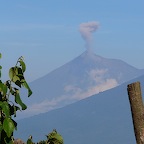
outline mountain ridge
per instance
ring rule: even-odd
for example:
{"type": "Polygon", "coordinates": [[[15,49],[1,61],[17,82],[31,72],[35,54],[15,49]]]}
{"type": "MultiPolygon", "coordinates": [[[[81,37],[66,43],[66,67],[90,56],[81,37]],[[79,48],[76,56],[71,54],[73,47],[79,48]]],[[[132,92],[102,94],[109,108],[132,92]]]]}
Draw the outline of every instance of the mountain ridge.
{"type": "Polygon", "coordinates": [[[132,121],[131,112],[127,91],[127,85],[140,80],[142,92],[144,92],[144,75],[140,76],[116,87],[81,100],[74,103],[61,108],[57,109],[51,111],[18,121],[18,130],[16,136],[21,138],[25,140],[30,134],[33,135],[34,140],[37,141],[43,139],[45,139],[44,135],[50,132],[54,127],[60,132],[64,139],[64,143],[74,144],[72,143],[79,144],[95,143],[110,144],[114,143],[121,144],[136,144],[135,139],[132,121]]]}
{"type": "Polygon", "coordinates": [[[143,74],[144,70],[138,69],[120,60],[104,58],[93,53],[89,53],[86,51],[71,61],[42,77],[30,83],[30,86],[33,92],[33,94],[28,100],[24,98],[24,102],[28,104],[28,108],[21,117],[34,115],[42,112],[46,112],[56,108],[59,108],[82,99],[106,90],[110,89],[119,85],[131,79],[139,76],[143,74]]]}

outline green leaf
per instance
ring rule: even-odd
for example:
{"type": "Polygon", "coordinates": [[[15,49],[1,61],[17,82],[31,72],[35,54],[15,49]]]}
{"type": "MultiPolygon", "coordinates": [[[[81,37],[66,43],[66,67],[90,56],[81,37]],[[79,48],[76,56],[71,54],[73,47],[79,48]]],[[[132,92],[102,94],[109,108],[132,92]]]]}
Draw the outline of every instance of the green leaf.
{"type": "Polygon", "coordinates": [[[14,67],[13,67],[9,69],[9,76],[11,80],[12,80],[15,74],[15,72],[14,67]]]}
{"type": "Polygon", "coordinates": [[[0,104],[0,105],[2,109],[2,110],[6,116],[7,117],[11,116],[10,115],[10,111],[8,103],[5,101],[1,103],[0,104]]]}
{"type": "Polygon", "coordinates": [[[10,80],[12,80],[14,82],[18,79],[19,80],[18,76],[17,76],[19,73],[19,69],[22,69],[16,66],[15,67],[11,67],[9,70],[9,74],[10,80]]]}
{"type": "Polygon", "coordinates": [[[0,93],[1,91],[4,96],[5,96],[7,92],[7,86],[4,84],[0,82],[0,93]]]}
{"type": "Polygon", "coordinates": [[[12,80],[17,86],[21,87],[21,84],[19,76],[15,75],[12,80]]]}
{"type": "Polygon", "coordinates": [[[21,58],[19,62],[22,68],[22,71],[25,72],[26,68],[26,66],[23,60],[21,58]]]}
{"type": "Polygon", "coordinates": [[[3,85],[3,94],[6,95],[7,91],[7,87],[4,83],[3,85]]]}
{"type": "Polygon", "coordinates": [[[28,91],[28,97],[32,95],[32,91],[26,81],[23,81],[22,86],[23,84],[23,88],[24,86],[28,91]]]}
{"type": "Polygon", "coordinates": [[[15,96],[15,102],[21,106],[22,110],[25,110],[27,107],[22,101],[19,94],[19,91],[17,89],[15,96]]]}
{"type": "Polygon", "coordinates": [[[2,88],[3,92],[3,95],[6,95],[7,91],[7,87],[4,83],[2,88]]]}
{"type": "Polygon", "coordinates": [[[4,91],[3,90],[3,83],[0,83],[0,92],[4,91]]]}
{"type": "Polygon", "coordinates": [[[17,76],[15,74],[12,80],[13,82],[20,81],[20,78],[17,76]]]}
{"type": "Polygon", "coordinates": [[[2,107],[3,102],[1,100],[0,103],[0,107],[2,107]]]}
{"type": "Polygon", "coordinates": [[[15,66],[14,69],[15,75],[18,75],[19,71],[19,67],[17,66],[15,66]]]}
{"type": "Polygon", "coordinates": [[[6,133],[8,137],[12,137],[11,136],[15,128],[15,126],[13,122],[10,118],[5,118],[3,124],[3,128],[6,133]]]}
{"type": "Polygon", "coordinates": [[[0,60],[2,58],[2,54],[0,52],[0,60]]]}

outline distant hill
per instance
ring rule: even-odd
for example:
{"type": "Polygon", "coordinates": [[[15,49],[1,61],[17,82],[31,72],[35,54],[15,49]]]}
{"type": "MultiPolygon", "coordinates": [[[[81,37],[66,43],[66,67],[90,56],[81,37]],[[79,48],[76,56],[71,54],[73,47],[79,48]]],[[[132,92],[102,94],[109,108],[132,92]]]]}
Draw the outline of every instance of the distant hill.
{"type": "Polygon", "coordinates": [[[142,92],[144,92],[144,75],[129,81],[109,90],[102,92],[74,103],[66,106],[62,108],[56,109],[49,112],[37,115],[29,118],[23,119],[18,121],[18,130],[15,136],[24,140],[28,138],[30,134],[34,136],[33,137],[35,142],[39,140],[46,139],[45,135],[52,131],[54,128],[63,136],[65,144],[93,144],[91,143],[100,144],[134,144],[136,143],[134,135],[133,127],[130,108],[127,91],[127,85],[133,82],[140,81],[141,83],[142,92]]]}
{"type": "MultiPolygon", "coordinates": [[[[93,53],[88,53],[86,50],[85,52],[73,60],[65,64],[57,69],[42,77],[30,83],[31,88],[33,92],[33,95],[28,99],[23,98],[26,104],[28,104],[28,109],[24,112],[19,114],[20,119],[21,118],[26,117],[45,112],[49,111],[53,109],[62,107],[90,96],[99,93],[117,86],[129,80],[144,74],[144,70],[141,70],[134,67],[120,60],[104,58],[93,53]]],[[[23,91],[22,94],[26,94],[23,91]]],[[[49,66],[44,66],[47,67],[49,66]]]]}

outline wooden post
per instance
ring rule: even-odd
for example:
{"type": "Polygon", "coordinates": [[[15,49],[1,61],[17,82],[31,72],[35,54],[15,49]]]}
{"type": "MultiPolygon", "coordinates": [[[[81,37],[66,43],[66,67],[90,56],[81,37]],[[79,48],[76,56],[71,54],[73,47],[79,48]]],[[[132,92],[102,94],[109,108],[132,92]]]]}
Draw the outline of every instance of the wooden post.
{"type": "Polygon", "coordinates": [[[136,140],[137,144],[144,144],[144,113],[143,102],[141,93],[140,82],[134,82],[136,83],[129,84],[127,87],[127,88],[129,99],[131,110],[133,122],[134,129],[135,135],[136,140]]]}

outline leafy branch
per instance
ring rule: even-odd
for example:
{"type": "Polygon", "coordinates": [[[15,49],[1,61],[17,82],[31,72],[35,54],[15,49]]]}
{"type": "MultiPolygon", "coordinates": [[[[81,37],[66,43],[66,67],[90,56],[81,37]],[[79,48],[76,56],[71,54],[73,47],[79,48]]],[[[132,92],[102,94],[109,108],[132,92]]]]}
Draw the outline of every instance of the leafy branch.
{"type": "MultiPolygon", "coordinates": [[[[25,110],[27,107],[23,102],[21,99],[20,94],[19,88],[21,88],[23,87],[27,89],[28,93],[28,97],[31,96],[32,92],[28,84],[25,79],[24,74],[24,73],[26,70],[26,65],[25,65],[23,57],[20,57],[17,61],[15,66],[10,68],[9,71],[9,76],[10,80],[8,80],[5,82],[4,83],[0,80],[0,143],[3,144],[13,144],[13,133],[17,128],[17,124],[12,118],[12,116],[16,117],[16,112],[19,110],[25,110]],[[10,96],[13,96],[13,101],[10,101],[10,96]]],[[[0,64],[0,77],[1,79],[1,71],[2,67],[0,64]]],[[[0,59],[2,57],[1,53],[0,55],[0,59]]]]}

